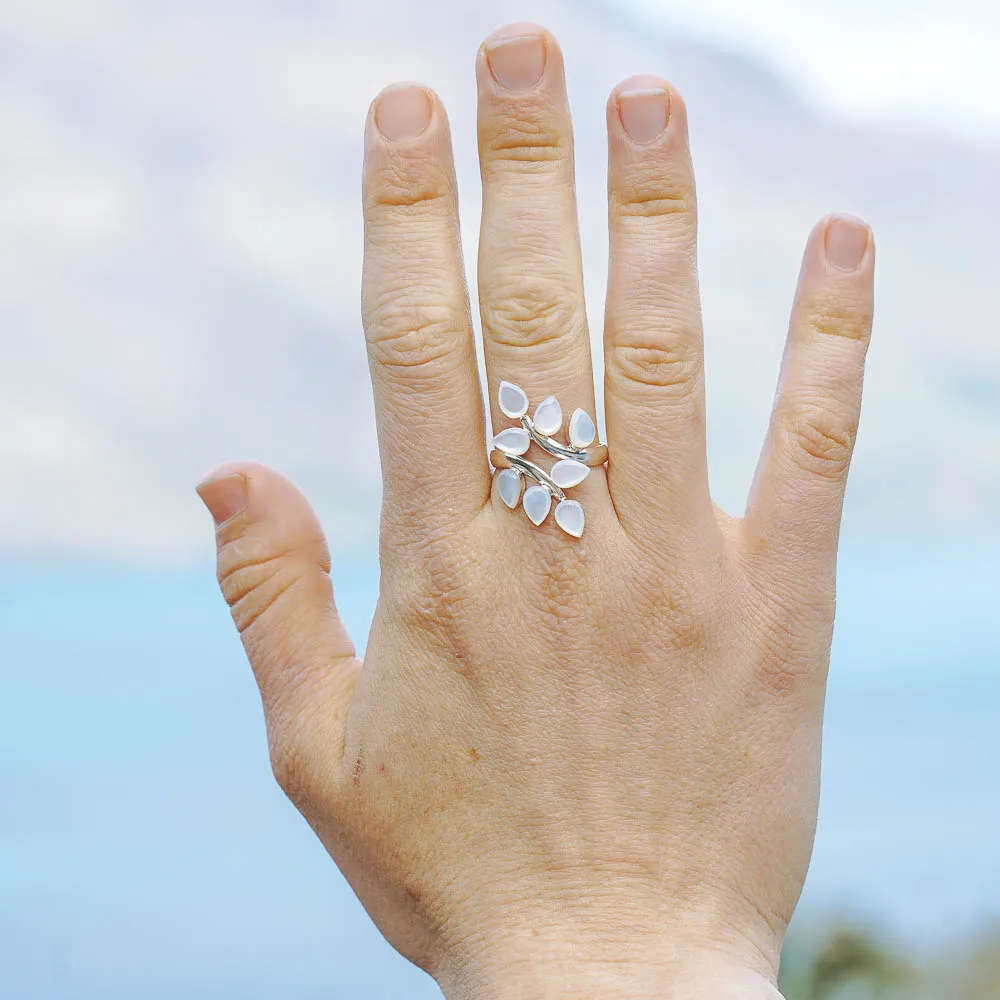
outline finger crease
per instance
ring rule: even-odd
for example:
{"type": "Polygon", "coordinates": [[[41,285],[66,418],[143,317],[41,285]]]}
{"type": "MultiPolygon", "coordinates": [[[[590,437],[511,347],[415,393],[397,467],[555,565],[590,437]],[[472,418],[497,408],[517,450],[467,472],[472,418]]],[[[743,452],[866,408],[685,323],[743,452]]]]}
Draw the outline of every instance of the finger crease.
{"type": "Polygon", "coordinates": [[[237,621],[240,634],[244,634],[285,596],[291,591],[302,581],[303,577],[298,574],[282,582],[273,593],[264,602],[261,607],[255,609],[245,620],[238,615],[239,606],[245,598],[250,596],[257,588],[253,588],[241,598],[232,605],[233,616],[237,621]]]}

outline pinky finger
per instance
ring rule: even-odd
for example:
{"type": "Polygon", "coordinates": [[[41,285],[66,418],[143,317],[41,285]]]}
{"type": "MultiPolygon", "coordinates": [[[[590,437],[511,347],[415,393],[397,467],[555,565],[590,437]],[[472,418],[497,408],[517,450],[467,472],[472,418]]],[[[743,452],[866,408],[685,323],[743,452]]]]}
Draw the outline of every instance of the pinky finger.
{"type": "Polygon", "coordinates": [[[838,215],[825,218],[812,232],[805,253],[770,426],[747,507],[745,532],[751,555],[763,560],[789,584],[808,592],[817,586],[832,591],[844,494],[860,416],[864,366],[872,328],[874,293],[874,243],[869,225],[854,216],[838,215]]]}

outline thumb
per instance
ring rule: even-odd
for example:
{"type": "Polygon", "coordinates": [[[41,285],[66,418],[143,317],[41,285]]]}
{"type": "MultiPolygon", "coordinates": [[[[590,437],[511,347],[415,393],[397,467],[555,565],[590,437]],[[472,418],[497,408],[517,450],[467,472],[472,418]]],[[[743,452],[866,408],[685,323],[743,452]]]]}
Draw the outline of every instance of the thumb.
{"type": "Polygon", "coordinates": [[[334,605],[328,548],[321,528],[309,503],[292,483],[264,465],[233,461],[215,468],[196,489],[216,523],[218,581],[239,631],[263,699],[273,768],[280,784],[294,800],[309,774],[341,762],[348,714],[360,662],[334,605]]]}

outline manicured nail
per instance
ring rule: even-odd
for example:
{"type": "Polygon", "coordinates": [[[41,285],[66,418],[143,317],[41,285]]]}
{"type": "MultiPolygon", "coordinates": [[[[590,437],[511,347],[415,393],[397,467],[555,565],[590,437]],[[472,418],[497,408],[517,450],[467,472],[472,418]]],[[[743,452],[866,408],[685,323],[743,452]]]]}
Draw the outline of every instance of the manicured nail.
{"type": "Polygon", "coordinates": [[[668,93],[663,87],[621,91],[617,99],[620,120],[625,131],[635,142],[646,143],[653,141],[664,131],[669,120],[670,106],[668,93]]]}
{"type": "Polygon", "coordinates": [[[831,218],[827,228],[825,244],[827,259],[836,268],[846,271],[853,271],[858,269],[865,257],[870,237],[870,229],[864,220],[856,216],[848,214],[841,214],[831,218]]]}
{"type": "Polygon", "coordinates": [[[196,487],[197,492],[218,526],[239,514],[245,509],[247,501],[247,483],[245,475],[238,474],[226,474],[213,478],[211,474],[196,487]]]}
{"type": "Polygon", "coordinates": [[[538,33],[505,37],[500,37],[486,43],[486,56],[492,74],[498,83],[507,90],[515,92],[525,91],[536,85],[541,79],[545,68],[546,50],[544,39],[538,33]]]}
{"type": "Polygon", "coordinates": [[[376,125],[384,137],[393,141],[399,141],[417,138],[425,132],[430,122],[432,110],[431,98],[426,89],[416,84],[398,84],[385,89],[376,100],[375,113],[376,125]]]}

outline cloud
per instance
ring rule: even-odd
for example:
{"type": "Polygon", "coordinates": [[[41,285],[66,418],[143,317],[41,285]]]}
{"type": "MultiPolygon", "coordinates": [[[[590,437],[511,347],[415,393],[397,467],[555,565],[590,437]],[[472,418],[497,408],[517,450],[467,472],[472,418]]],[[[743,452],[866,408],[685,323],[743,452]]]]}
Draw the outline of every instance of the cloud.
{"type": "Polygon", "coordinates": [[[931,0],[881,0],[877,5],[863,0],[822,0],[804,5],[796,0],[759,0],[752,5],[733,0],[630,0],[627,4],[667,28],[679,26],[694,35],[752,55],[777,68],[819,107],[843,115],[866,119],[894,118],[995,143],[1000,139],[1000,67],[995,56],[1000,44],[1000,9],[985,0],[958,0],[945,6],[931,0]]]}
{"type": "MultiPolygon", "coordinates": [[[[0,9],[0,125],[6,138],[0,161],[0,468],[0,551],[30,556],[75,554],[147,561],[187,560],[205,551],[208,530],[191,485],[215,461],[233,457],[261,458],[292,474],[318,503],[336,550],[371,545],[377,527],[378,467],[359,309],[361,128],[369,101],[380,87],[396,79],[424,79],[446,99],[455,135],[469,273],[474,275],[478,204],[472,63],[478,41],[497,24],[520,17],[516,4],[438,3],[433,18],[399,0],[373,0],[367,4],[94,0],[83,7],[18,0],[0,9]]],[[[763,435],[801,246],[814,220],[833,207],[859,209],[875,222],[880,246],[880,313],[850,513],[862,529],[952,530],[1000,524],[1000,454],[994,446],[1000,403],[1000,345],[990,293],[997,217],[997,151],[825,119],[803,106],[773,76],[752,64],[676,38],[663,39],[597,7],[545,0],[534,14],[564,42],[576,121],[581,215],[591,316],[601,316],[606,255],[603,102],[615,81],[641,69],[665,71],[689,99],[700,184],[714,487],[721,503],[739,509],[763,435]]]]}

